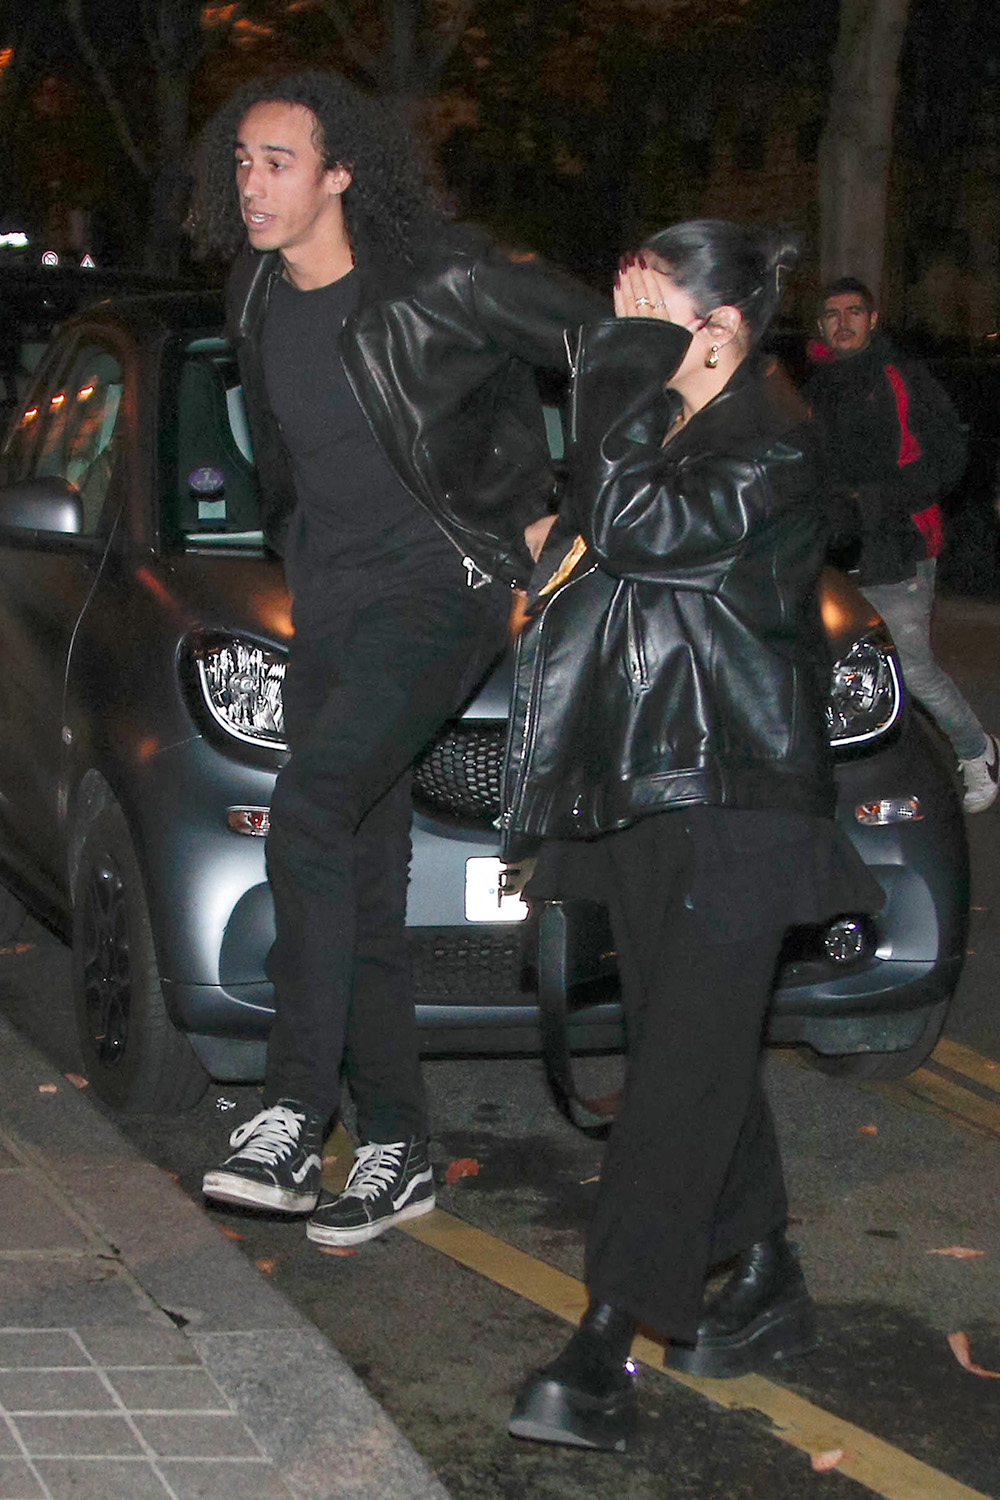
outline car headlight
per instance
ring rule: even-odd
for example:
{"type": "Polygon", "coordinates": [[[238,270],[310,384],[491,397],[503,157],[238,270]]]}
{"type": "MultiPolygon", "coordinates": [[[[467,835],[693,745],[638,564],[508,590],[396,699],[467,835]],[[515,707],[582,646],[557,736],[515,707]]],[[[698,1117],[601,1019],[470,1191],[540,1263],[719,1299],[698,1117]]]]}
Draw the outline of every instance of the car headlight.
{"type": "Polygon", "coordinates": [[[848,652],[834,664],[826,715],[830,744],[837,748],[869,742],[887,732],[898,721],[902,704],[901,678],[895,656],[887,637],[880,632],[874,632],[856,640],[848,652]]]}
{"type": "Polygon", "coordinates": [[[244,742],[285,749],[281,691],[286,665],[284,656],[245,638],[231,637],[199,642],[194,649],[194,659],[204,701],[214,721],[228,734],[244,742]]]}

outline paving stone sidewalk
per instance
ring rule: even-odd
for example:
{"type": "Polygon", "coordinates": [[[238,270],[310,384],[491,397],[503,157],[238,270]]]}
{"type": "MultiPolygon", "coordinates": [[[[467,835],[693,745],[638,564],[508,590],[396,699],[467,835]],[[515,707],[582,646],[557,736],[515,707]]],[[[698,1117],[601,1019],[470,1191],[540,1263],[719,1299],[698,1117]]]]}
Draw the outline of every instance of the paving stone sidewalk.
{"type": "Polygon", "coordinates": [[[0,1500],[448,1500],[446,1491],[326,1339],[293,1308],[165,1174],[141,1159],[101,1113],[0,1018],[0,1500]]]}

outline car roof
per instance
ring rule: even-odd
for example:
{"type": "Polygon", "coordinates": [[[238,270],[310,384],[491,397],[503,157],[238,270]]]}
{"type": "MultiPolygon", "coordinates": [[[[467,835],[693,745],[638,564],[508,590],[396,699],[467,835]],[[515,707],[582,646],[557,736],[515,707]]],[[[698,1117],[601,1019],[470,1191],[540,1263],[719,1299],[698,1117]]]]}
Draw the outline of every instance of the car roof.
{"type": "Polygon", "coordinates": [[[110,323],[141,343],[153,342],[158,337],[181,330],[221,327],[224,316],[224,303],[221,291],[206,290],[202,291],[174,291],[112,297],[99,302],[67,320],[63,326],[68,329],[80,324],[110,323]]]}

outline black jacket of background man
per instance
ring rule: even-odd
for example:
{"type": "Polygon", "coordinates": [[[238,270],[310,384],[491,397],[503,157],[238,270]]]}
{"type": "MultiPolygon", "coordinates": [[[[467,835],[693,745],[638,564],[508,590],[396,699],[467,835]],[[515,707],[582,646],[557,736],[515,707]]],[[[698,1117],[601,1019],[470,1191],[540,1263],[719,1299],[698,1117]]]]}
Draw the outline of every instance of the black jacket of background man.
{"type": "MultiPolygon", "coordinates": [[[[572,474],[560,522],[581,532],[588,548],[571,575],[549,595],[520,636],[505,788],[506,821],[512,835],[593,836],[624,826],[647,814],[692,804],[830,814],[835,800],[824,713],[831,665],[816,596],[827,532],[808,412],[784,375],[747,360],[723,390],[662,447],[672,414],[662,386],[691,341],[685,329],[651,320],[623,319],[584,329],[574,386],[572,474]]],[[[553,552],[547,547],[533,582],[540,589],[553,552]]]]}
{"type": "MultiPolygon", "coordinates": [[[[566,333],[607,310],[603,299],[534,261],[512,261],[479,241],[450,234],[418,250],[414,266],[397,266],[374,294],[363,278],[359,307],[346,321],[340,337],[341,356],[356,397],[395,472],[478,573],[512,584],[526,578],[532,568],[523,539],[524,526],[553,508],[554,481],[533,367],[567,368],[566,333]]],[[[227,319],[238,355],[261,486],[265,536],[280,554],[295,500],[289,457],[265,392],[260,336],[272,285],[283,269],[277,252],[258,253],[247,247],[236,261],[227,286],[227,319]]]]}
{"type": "Polygon", "coordinates": [[[899,358],[888,339],[876,330],[868,346],[857,355],[819,362],[804,391],[820,426],[831,493],[831,509],[838,548],[856,570],[860,584],[895,583],[914,576],[918,561],[939,555],[942,543],[942,519],[939,503],[959,481],[967,459],[967,440],[946,393],[919,362],[899,358]]]}

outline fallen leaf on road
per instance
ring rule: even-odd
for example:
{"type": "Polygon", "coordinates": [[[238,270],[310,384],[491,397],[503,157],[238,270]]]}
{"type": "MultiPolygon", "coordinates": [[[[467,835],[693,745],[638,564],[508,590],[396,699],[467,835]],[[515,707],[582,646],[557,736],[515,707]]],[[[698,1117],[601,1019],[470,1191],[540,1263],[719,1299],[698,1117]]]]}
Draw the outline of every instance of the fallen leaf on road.
{"type": "Polygon", "coordinates": [[[327,1166],[333,1164],[338,1160],[338,1156],[335,1153],[330,1155],[326,1155],[322,1157],[322,1165],[327,1166]]]}
{"type": "Polygon", "coordinates": [[[169,1179],[178,1184],[180,1183],[180,1176],[178,1173],[171,1171],[166,1171],[165,1175],[167,1175],[169,1179]]]}
{"type": "Polygon", "coordinates": [[[277,1268],[278,1262],[276,1258],[262,1258],[254,1262],[256,1268],[264,1274],[269,1275],[273,1275],[277,1268]]]}
{"type": "Polygon", "coordinates": [[[31,943],[15,943],[12,945],[0,948],[0,956],[19,956],[31,950],[35,945],[31,943]]]}
{"type": "Polygon", "coordinates": [[[72,1085],[78,1089],[85,1089],[88,1085],[88,1080],[83,1076],[79,1074],[71,1072],[66,1072],[64,1076],[72,1085]]]}
{"type": "Polygon", "coordinates": [[[1000,1372],[987,1369],[973,1362],[971,1358],[971,1351],[968,1336],[963,1332],[948,1334],[947,1341],[958,1363],[969,1372],[982,1377],[1000,1379],[1000,1372]]]}
{"type": "Polygon", "coordinates": [[[242,1236],[236,1229],[226,1225],[220,1225],[221,1232],[228,1238],[234,1241],[242,1241],[242,1236]]]}
{"type": "Polygon", "coordinates": [[[38,1086],[38,1092],[44,1094],[54,1094],[58,1092],[58,1086],[53,1083],[46,1083],[38,1086]]]}
{"type": "Polygon", "coordinates": [[[868,1135],[877,1135],[878,1131],[878,1127],[873,1124],[867,1124],[858,1127],[858,1133],[868,1135]]]}
{"type": "Polygon", "coordinates": [[[460,1158],[450,1161],[445,1173],[445,1179],[448,1184],[453,1184],[463,1178],[478,1176],[480,1171],[480,1165],[477,1160],[470,1158],[460,1158]]]}
{"type": "Polygon", "coordinates": [[[980,1257],[984,1255],[985,1251],[957,1245],[942,1248],[928,1249],[926,1253],[960,1259],[967,1259],[980,1257]]]}
{"type": "Polygon", "coordinates": [[[321,1253],[333,1256],[347,1257],[355,1255],[357,1252],[355,1248],[345,1247],[319,1246],[321,1253]]]}
{"type": "Polygon", "coordinates": [[[600,1179],[598,1174],[594,1176],[579,1180],[581,1181],[581,1185],[586,1185],[598,1182],[600,1179]]]}
{"type": "Polygon", "coordinates": [[[811,1454],[811,1468],[817,1472],[829,1472],[838,1466],[846,1455],[846,1450],[838,1448],[819,1452],[811,1454]]]}

